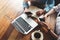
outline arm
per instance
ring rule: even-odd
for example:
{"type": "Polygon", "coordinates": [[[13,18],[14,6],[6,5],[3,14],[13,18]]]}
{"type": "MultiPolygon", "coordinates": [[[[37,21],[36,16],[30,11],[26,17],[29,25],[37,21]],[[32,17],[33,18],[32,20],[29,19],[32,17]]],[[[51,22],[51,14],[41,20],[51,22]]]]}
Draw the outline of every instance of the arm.
{"type": "Polygon", "coordinates": [[[54,11],[56,10],[52,9],[47,13],[46,12],[45,17],[47,17],[52,14],[56,12],[54,11]]]}
{"type": "Polygon", "coordinates": [[[28,1],[24,1],[23,4],[23,8],[25,9],[26,8],[27,10],[28,6],[29,8],[28,1]]]}
{"type": "Polygon", "coordinates": [[[29,0],[23,2],[23,4],[24,12],[28,12],[29,10],[28,11],[29,6],[28,1],[29,0]]]}
{"type": "Polygon", "coordinates": [[[59,12],[60,10],[60,4],[58,4],[58,5],[53,7],[45,16],[46,17],[56,12],[59,12]]]}
{"type": "Polygon", "coordinates": [[[46,17],[56,12],[59,12],[60,10],[60,4],[58,4],[58,5],[53,7],[48,13],[46,13],[45,17],[46,17]]]}
{"type": "Polygon", "coordinates": [[[48,0],[46,1],[46,5],[44,9],[47,13],[50,9],[52,9],[55,3],[55,1],[53,0],[48,0]]]}

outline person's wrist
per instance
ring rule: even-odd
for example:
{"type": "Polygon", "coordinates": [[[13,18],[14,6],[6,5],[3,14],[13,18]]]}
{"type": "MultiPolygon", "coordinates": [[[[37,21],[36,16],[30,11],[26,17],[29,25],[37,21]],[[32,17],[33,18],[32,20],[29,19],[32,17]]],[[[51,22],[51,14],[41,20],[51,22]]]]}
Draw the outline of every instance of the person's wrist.
{"type": "Polygon", "coordinates": [[[49,15],[45,14],[45,18],[49,15]]]}
{"type": "Polygon", "coordinates": [[[25,7],[24,12],[29,12],[28,8],[26,8],[25,7]]]}

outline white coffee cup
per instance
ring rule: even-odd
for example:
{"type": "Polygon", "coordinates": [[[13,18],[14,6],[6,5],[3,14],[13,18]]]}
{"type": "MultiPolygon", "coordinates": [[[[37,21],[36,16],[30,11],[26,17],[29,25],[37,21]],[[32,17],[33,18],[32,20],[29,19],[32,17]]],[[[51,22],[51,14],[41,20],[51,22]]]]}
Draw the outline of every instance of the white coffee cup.
{"type": "Polygon", "coordinates": [[[31,36],[32,40],[43,40],[43,34],[39,29],[38,31],[34,31],[31,36]]]}

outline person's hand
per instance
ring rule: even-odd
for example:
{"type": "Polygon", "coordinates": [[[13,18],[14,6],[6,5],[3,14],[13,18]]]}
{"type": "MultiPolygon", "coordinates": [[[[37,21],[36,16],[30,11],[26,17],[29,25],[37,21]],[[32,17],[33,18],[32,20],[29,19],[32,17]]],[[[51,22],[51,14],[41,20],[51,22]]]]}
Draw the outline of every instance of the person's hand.
{"type": "Polygon", "coordinates": [[[29,18],[30,16],[31,18],[32,14],[26,7],[24,11],[25,13],[25,15],[26,13],[29,18]]]}
{"type": "Polygon", "coordinates": [[[42,9],[41,9],[35,13],[37,14],[35,15],[39,16],[46,13],[46,11],[42,9]]]}
{"type": "Polygon", "coordinates": [[[47,18],[48,16],[46,13],[44,17],[47,18]]]}
{"type": "Polygon", "coordinates": [[[31,12],[25,12],[25,15],[26,13],[29,18],[30,16],[31,18],[32,14],[31,12]]]}
{"type": "Polygon", "coordinates": [[[24,11],[25,12],[29,12],[29,11],[26,7],[24,11]]]}

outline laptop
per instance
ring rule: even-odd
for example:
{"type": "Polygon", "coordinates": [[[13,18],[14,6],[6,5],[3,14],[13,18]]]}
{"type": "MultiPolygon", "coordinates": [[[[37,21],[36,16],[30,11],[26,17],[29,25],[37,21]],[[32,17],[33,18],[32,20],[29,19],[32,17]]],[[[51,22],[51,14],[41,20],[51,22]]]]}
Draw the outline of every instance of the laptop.
{"type": "Polygon", "coordinates": [[[29,17],[24,13],[22,14],[16,18],[11,22],[14,27],[20,32],[24,34],[27,34],[35,28],[38,24],[39,23],[36,23],[33,19],[29,17]]]}

